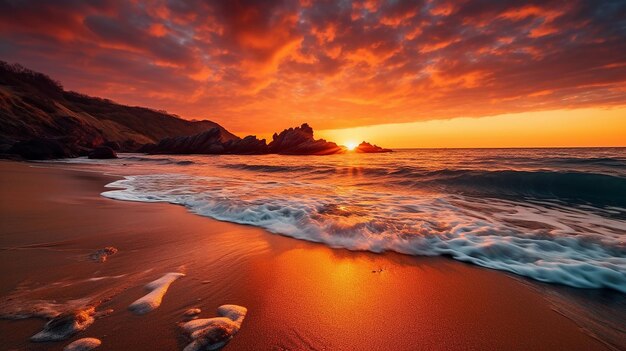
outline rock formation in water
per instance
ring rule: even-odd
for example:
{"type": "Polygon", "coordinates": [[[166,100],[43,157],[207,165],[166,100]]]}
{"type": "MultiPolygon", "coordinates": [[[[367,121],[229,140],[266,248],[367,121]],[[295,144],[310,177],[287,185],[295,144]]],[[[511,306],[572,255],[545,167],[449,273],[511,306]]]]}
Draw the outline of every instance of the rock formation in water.
{"type": "Polygon", "coordinates": [[[260,140],[253,136],[248,136],[242,139],[237,137],[233,138],[226,134],[219,128],[214,128],[195,135],[169,138],[165,138],[158,143],[145,146],[138,151],[154,154],[264,154],[268,153],[266,143],[264,139],[260,140]]]}
{"type": "Polygon", "coordinates": [[[367,142],[363,141],[362,143],[357,146],[354,150],[355,152],[360,153],[383,153],[392,152],[392,150],[390,149],[383,148],[376,145],[371,144],[367,142]]]}
{"type": "Polygon", "coordinates": [[[313,129],[306,123],[299,127],[286,129],[279,134],[274,134],[273,139],[268,145],[264,139],[259,140],[254,136],[248,136],[242,139],[225,139],[221,131],[215,128],[193,136],[169,138],[161,140],[158,144],[146,146],[139,151],[155,154],[265,154],[269,153],[291,155],[325,155],[345,152],[345,148],[341,147],[334,143],[321,139],[314,139],[313,129]]]}
{"type": "Polygon", "coordinates": [[[286,129],[279,134],[274,133],[273,139],[268,146],[270,153],[284,154],[289,155],[325,155],[345,152],[345,149],[339,146],[333,142],[329,142],[323,139],[314,139],[313,130],[306,122],[299,127],[286,129]]]}
{"type": "MultiPolygon", "coordinates": [[[[157,144],[151,144],[143,147],[138,151],[153,154],[242,154],[265,154],[302,155],[326,155],[344,153],[347,149],[332,142],[321,139],[315,139],[313,129],[305,122],[299,127],[286,129],[279,133],[274,134],[271,142],[267,145],[265,139],[260,140],[253,136],[248,136],[242,139],[236,138],[225,138],[221,130],[216,128],[191,136],[168,138],[162,140],[157,144]]],[[[393,151],[363,141],[354,151],[361,153],[380,153],[393,151]]]]}

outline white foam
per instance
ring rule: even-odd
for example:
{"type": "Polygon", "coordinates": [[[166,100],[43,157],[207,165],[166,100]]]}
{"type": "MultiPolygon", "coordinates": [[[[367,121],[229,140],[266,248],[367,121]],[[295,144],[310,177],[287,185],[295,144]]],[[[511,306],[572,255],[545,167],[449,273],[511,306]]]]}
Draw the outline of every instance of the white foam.
{"type": "Polygon", "coordinates": [[[10,295],[0,302],[0,318],[9,319],[15,319],[40,318],[51,319],[58,316],[63,312],[82,308],[90,301],[87,298],[72,300],[63,303],[47,300],[29,300],[24,297],[24,291],[19,293],[10,295]]]}
{"type": "Polygon", "coordinates": [[[244,307],[236,305],[222,305],[217,310],[219,317],[204,319],[196,319],[182,324],[181,327],[186,334],[192,339],[192,342],[185,347],[183,351],[215,350],[220,348],[230,341],[239,330],[248,310],[244,307]]]}
{"type": "Polygon", "coordinates": [[[64,347],[63,351],[88,351],[98,347],[101,345],[101,340],[94,338],[82,338],[75,341],[64,347]]]}
{"type": "Polygon", "coordinates": [[[508,271],[542,281],[584,288],[610,288],[626,293],[626,253],[623,243],[626,238],[626,224],[623,219],[608,216],[602,209],[591,210],[545,202],[522,202],[499,199],[484,199],[437,193],[414,194],[403,191],[382,192],[377,189],[351,187],[347,190],[332,184],[289,179],[282,189],[276,189],[278,181],[211,177],[188,175],[157,174],[151,175],[129,176],[108,186],[123,189],[104,192],[103,196],[115,199],[148,202],[166,202],[183,205],[196,214],[226,221],[262,227],[271,232],[306,240],[324,243],[332,247],[380,252],[389,250],[412,255],[448,255],[456,259],[491,268],[508,271]]]}
{"type": "Polygon", "coordinates": [[[150,312],[159,307],[165,294],[172,283],[179,278],[186,275],[182,273],[168,273],[160,278],[147,284],[145,289],[151,290],[149,293],[132,303],[129,307],[130,310],[137,314],[144,314],[150,312]]]}
{"type": "Polygon", "coordinates": [[[117,279],[125,277],[128,274],[123,274],[119,275],[111,276],[106,276],[94,277],[85,279],[85,281],[92,282],[104,280],[109,279],[117,279]]]}

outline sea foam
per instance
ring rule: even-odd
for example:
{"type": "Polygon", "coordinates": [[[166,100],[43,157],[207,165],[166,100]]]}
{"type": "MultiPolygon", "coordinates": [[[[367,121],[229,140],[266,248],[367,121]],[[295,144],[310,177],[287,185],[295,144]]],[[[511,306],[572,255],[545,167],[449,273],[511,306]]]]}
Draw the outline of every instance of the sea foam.
{"type": "Polygon", "coordinates": [[[306,240],[324,243],[332,247],[378,252],[393,251],[413,255],[443,255],[482,266],[507,271],[542,281],[584,288],[610,288],[626,293],[626,249],[623,245],[626,231],[626,225],[620,216],[625,210],[618,207],[598,208],[572,207],[558,202],[520,201],[505,199],[468,197],[461,194],[385,192],[378,188],[371,189],[355,187],[345,190],[332,184],[279,179],[275,181],[225,178],[177,174],[151,174],[126,177],[107,186],[121,189],[104,192],[102,196],[122,200],[149,202],[166,202],[182,205],[197,214],[221,220],[262,227],[271,232],[306,240]],[[610,211],[621,213],[616,218],[610,211]]]}
{"type": "Polygon", "coordinates": [[[159,307],[165,294],[172,283],[179,278],[186,275],[182,273],[168,273],[160,278],[147,284],[145,288],[151,291],[147,294],[134,302],[129,306],[129,309],[136,314],[145,314],[159,307]]]}

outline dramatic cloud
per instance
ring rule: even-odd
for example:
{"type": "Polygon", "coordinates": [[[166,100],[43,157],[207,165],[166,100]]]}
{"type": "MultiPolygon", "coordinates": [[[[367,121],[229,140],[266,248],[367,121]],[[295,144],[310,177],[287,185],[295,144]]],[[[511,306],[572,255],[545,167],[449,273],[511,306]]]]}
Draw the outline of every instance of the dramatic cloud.
{"type": "Polygon", "coordinates": [[[173,1],[25,1],[0,0],[0,59],[17,62],[61,80],[67,88],[127,103],[165,109],[189,118],[210,118],[233,130],[264,133],[305,121],[319,128],[337,128],[386,123],[552,109],[626,105],[626,2],[620,0],[524,1],[503,0],[345,1],[173,1]]]}

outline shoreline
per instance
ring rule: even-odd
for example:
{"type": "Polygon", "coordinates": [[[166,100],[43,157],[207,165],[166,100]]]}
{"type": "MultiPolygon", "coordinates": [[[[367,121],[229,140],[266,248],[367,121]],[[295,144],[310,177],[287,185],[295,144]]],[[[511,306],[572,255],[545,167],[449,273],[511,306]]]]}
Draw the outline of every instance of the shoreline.
{"type": "Polygon", "coordinates": [[[329,248],[323,245],[273,234],[259,228],[218,221],[189,213],[184,207],[161,203],[142,203],[107,199],[99,195],[117,177],[55,167],[32,167],[28,164],[2,161],[2,232],[0,258],[0,302],[10,293],[23,303],[36,299],[57,301],[88,297],[102,300],[97,309],[113,309],[113,313],[98,319],[85,331],[62,342],[35,344],[27,340],[44,326],[42,319],[0,320],[0,334],[9,348],[58,349],[81,337],[99,337],[103,342],[100,349],[182,349],[186,344],[177,326],[186,308],[202,308],[201,318],[213,317],[217,306],[229,303],[243,305],[249,311],[240,331],[226,348],[232,350],[255,349],[381,349],[548,349],[561,348],[606,349],[606,345],[586,334],[571,320],[554,311],[554,307],[536,288],[505,273],[475,266],[442,257],[417,257],[388,252],[382,254],[329,248]],[[143,286],[166,272],[182,271],[188,275],[173,283],[158,310],[142,316],[135,316],[127,310],[129,304],[144,294],[143,286]],[[113,245],[120,251],[103,263],[88,261],[89,252],[113,245]],[[21,284],[28,294],[14,295],[15,289],[21,284]],[[84,279],[119,276],[86,283],[84,279]]]}

